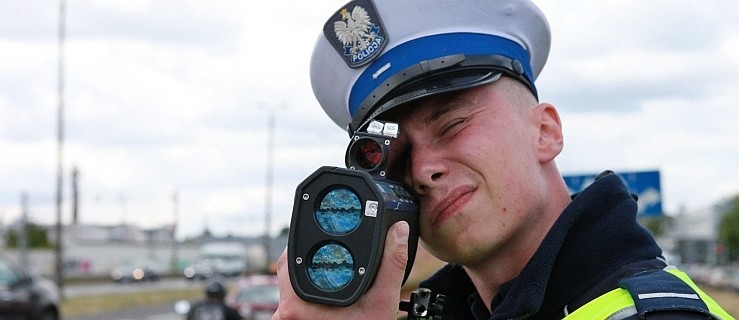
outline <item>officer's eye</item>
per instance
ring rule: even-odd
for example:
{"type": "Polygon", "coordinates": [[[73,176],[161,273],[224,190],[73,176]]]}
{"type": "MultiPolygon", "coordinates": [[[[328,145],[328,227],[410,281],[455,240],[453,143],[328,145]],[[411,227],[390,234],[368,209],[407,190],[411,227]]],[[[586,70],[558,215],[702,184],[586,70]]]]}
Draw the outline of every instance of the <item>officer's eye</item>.
{"type": "Polygon", "coordinates": [[[441,128],[440,133],[439,135],[442,137],[452,135],[456,133],[462,126],[461,125],[467,121],[467,118],[456,118],[448,122],[441,128]]]}

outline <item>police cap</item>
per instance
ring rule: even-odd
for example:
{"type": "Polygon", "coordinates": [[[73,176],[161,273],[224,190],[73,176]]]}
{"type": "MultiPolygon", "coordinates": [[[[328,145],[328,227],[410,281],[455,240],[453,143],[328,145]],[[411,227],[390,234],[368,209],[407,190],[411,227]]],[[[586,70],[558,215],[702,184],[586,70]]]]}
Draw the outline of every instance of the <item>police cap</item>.
{"type": "Polygon", "coordinates": [[[502,74],[520,80],[537,96],[534,82],[546,62],[550,46],[549,25],[541,11],[530,0],[417,0],[413,1],[387,0],[354,0],[339,8],[326,22],[313,51],[310,67],[311,84],[317,100],[329,117],[351,135],[379,114],[407,102],[434,94],[469,88],[496,81],[502,74]]]}

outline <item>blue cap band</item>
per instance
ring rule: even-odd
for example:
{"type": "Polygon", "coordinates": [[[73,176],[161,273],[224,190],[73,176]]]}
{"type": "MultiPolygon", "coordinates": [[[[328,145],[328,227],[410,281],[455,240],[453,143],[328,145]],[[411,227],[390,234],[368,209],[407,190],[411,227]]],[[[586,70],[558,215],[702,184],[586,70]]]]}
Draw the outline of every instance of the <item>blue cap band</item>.
{"type": "Polygon", "coordinates": [[[418,38],[399,45],[387,51],[369,65],[355,82],[350,92],[348,104],[350,113],[353,118],[361,104],[376,87],[395,74],[395,72],[381,72],[389,63],[392,70],[403,70],[422,61],[429,60],[445,56],[462,53],[468,55],[501,55],[520,62],[524,70],[524,75],[534,89],[534,79],[530,64],[530,57],[527,51],[517,43],[508,39],[488,34],[470,33],[450,33],[434,35],[418,38]]]}

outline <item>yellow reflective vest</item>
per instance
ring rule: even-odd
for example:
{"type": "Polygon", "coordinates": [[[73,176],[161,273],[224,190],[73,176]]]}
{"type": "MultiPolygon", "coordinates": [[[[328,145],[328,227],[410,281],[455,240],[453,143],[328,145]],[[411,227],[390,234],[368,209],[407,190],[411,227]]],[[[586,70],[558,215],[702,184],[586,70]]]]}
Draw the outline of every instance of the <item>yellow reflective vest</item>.
{"type": "MultiPolygon", "coordinates": [[[[621,288],[617,288],[600,296],[584,305],[566,316],[564,320],[587,320],[604,319],[613,320],[624,319],[636,315],[638,312],[635,301],[633,300],[632,295],[627,289],[621,288]]],[[[677,297],[686,296],[685,298],[698,299],[702,300],[708,308],[708,312],[716,319],[726,320],[734,318],[725,311],[710,297],[706,294],[690,279],[688,275],[674,267],[669,267],[664,270],[674,275],[691,287],[696,293],[691,295],[681,293],[659,292],[651,293],[643,298],[677,297]]]]}

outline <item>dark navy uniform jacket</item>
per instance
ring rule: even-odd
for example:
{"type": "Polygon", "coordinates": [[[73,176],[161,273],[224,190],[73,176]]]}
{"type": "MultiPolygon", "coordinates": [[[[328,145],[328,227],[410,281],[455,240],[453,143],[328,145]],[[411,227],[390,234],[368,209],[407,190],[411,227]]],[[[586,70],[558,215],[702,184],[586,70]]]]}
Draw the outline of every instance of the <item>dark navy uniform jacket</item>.
{"type": "MultiPolygon", "coordinates": [[[[421,284],[422,288],[429,288],[434,292],[446,295],[443,319],[561,319],[565,316],[565,308],[571,312],[593,299],[619,286],[620,280],[646,270],[661,269],[667,265],[661,257],[662,252],[649,232],[636,222],[637,206],[636,197],[630,193],[621,179],[614,173],[607,171],[599,176],[594,183],[578,194],[573,195],[573,200],[563,212],[544,239],[541,245],[519,275],[501,286],[499,294],[492,301],[493,314],[488,311],[471,281],[461,266],[449,264],[421,284]]],[[[705,314],[682,311],[665,311],[647,313],[648,319],[708,319],[705,314]]]]}

